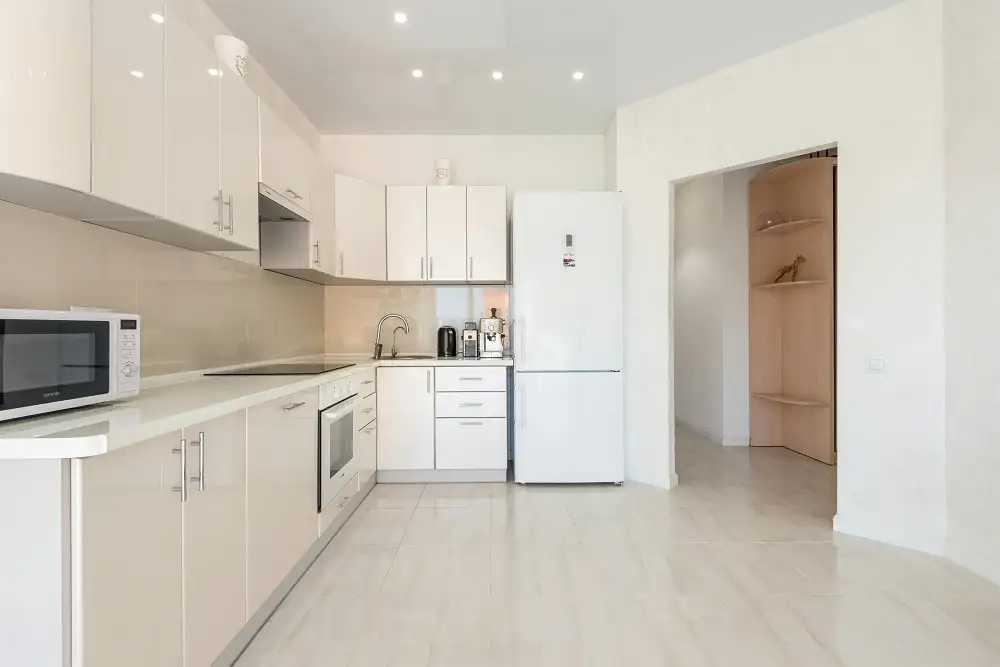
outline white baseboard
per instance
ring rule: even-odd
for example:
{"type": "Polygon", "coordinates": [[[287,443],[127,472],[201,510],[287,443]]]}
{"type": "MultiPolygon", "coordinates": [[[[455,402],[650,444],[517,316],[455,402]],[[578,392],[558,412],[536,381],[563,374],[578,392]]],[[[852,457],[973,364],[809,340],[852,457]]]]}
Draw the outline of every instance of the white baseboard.
{"type": "Polygon", "coordinates": [[[833,519],[833,528],[835,532],[871,540],[939,556],[945,556],[944,539],[936,539],[930,535],[903,534],[894,526],[888,526],[867,521],[848,518],[838,512],[833,519]]]}
{"type": "Polygon", "coordinates": [[[750,443],[750,439],[749,435],[741,435],[737,436],[723,436],[722,446],[733,447],[748,447],[750,443]]]}
{"type": "Polygon", "coordinates": [[[692,431],[716,444],[723,445],[723,441],[721,436],[713,434],[677,417],[675,420],[676,424],[688,430],[692,431]]]}

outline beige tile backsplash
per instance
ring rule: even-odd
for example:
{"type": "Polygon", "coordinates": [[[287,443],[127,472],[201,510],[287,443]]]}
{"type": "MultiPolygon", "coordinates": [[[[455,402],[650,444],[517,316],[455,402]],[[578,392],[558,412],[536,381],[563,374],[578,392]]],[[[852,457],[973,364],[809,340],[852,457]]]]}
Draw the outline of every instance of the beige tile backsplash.
{"type": "MultiPolygon", "coordinates": [[[[498,316],[508,319],[508,291],[507,287],[453,286],[338,286],[326,288],[326,352],[331,353],[372,353],[376,327],[380,318],[387,313],[395,313],[405,316],[410,326],[410,334],[397,333],[397,347],[402,352],[436,352],[437,330],[439,326],[450,325],[455,327],[459,337],[466,321],[488,316],[492,307],[498,308],[498,316]]],[[[397,319],[384,325],[382,342],[386,350],[391,349],[393,330],[399,324],[397,319]]]]}
{"type": "Polygon", "coordinates": [[[223,257],[180,249],[84,223],[0,202],[0,308],[67,309],[73,306],[105,308],[121,312],[137,312],[142,318],[142,373],[146,376],[319,353],[324,349],[324,288],[223,257]]]}

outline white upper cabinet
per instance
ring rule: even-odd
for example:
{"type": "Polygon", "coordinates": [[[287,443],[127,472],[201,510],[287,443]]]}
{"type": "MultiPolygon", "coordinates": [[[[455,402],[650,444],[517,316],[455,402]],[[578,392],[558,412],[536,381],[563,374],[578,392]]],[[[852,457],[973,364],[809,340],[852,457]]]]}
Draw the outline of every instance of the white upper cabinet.
{"type": "MultiPolygon", "coordinates": [[[[90,191],[91,144],[90,139],[91,117],[91,9],[89,0],[26,0],[19,2],[4,2],[0,22],[0,41],[3,51],[0,61],[0,137],[0,191],[5,200],[19,201],[6,193],[19,187],[16,182],[8,182],[7,175],[43,181],[83,192],[90,191]]],[[[123,65],[126,77],[130,68],[123,65]]]]}
{"type": "Polygon", "coordinates": [[[150,18],[164,15],[164,0],[92,0],[93,174],[92,193],[98,196],[156,216],[164,216],[164,23],[150,18]]]}
{"type": "Polygon", "coordinates": [[[198,40],[178,15],[170,14],[165,23],[165,89],[166,109],[165,118],[166,172],[165,201],[166,217],[175,222],[208,234],[218,235],[223,226],[223,200],[218,186],[220,145],[218,112],[219,100],[218,64],[215,55],[198,40]]]}
{"type": "Polygon", "coordinates": [[[291,204],[304,212],[310,212],[310,187],[312,159],[312,152],[306,142],[287,126],[274,111],[260,100],[259,107],[260,164],[259,181],[285,198],[291,204]]]}
{"type": "Polygon", "coordinates": [[[428,280],[433,282],[452,281],[463,282],[467,280],[466,223],[466,188],[462,186],[441,186],[427,188],[427,232],[428,280]]]}
{"type": "Polygon", "coordinates": [[[340,278],[379,281],[386,281],[386,226],[385,187],[342,175],[336,173],[334,180],[335,214],[337,253],[335,275],[340,278]]]}
{"type": "Polygon", "coordinates": [[[505,186],[467,186],[467,251],[468,255],[467,278],[469,282],[506,282],[508,274],[507,194],[505,186]]]}
{"type": "Polygon", "coordinates": [[[387,280],[412,282],[427,280],[427,188],[423,186],[386,186],[386,238],[387,280]]]}
{"type": "Polygon", "coordinates": [[[220,155],[219,188],[222,192],[224,215],[222,233],[234,242],[247,249],[257,249],[259,245],[258,212],[259,142],[257,97],[237,74],[220,63],[216,67],[219,74],[219,99],[220,155]]]}

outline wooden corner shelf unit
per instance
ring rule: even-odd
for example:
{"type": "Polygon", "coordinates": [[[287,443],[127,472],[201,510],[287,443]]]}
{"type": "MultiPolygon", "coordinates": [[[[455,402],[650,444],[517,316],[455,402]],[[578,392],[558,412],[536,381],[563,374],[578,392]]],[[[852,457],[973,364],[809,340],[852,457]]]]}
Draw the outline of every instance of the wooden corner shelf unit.
{"type": "Polygon", "coordinates": [[[810,158],[791,162],[759,174],[749,185],[750,378],[750,430],[752,446],[782,446],[831,465],[835,463],[834,415],[835,245],[835,158],[810,158]],[[795,282],[772,282],[779,268],[792,262],[799,254],[805,258],[795,282]],[[790,221],[760,230],[756,228],[759,215],[778,211],[790,221]]]}

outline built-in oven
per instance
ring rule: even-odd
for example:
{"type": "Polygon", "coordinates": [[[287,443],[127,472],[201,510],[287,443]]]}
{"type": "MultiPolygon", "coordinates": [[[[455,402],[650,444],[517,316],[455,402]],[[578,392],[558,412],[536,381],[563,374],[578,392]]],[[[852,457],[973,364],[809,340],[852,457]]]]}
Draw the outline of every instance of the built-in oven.
{"type": "Polygon", "coordinates": [[[0,422],[129,397],[138,394],[140,386],[140,328],[138,316],[98,312],[22,310],[0,309],[0,422]]]}
{"type": "Polygon", "coordinates": [[[345,379],[321,387],[320,394],[319,434],[318,443],[318,469],[319,473],[318,488],[318,511],[322,512],[335,498],[353,476],[353,469],[355,425],[354,414],[357,403],[357,395],[352,382],[345,379]]]}

